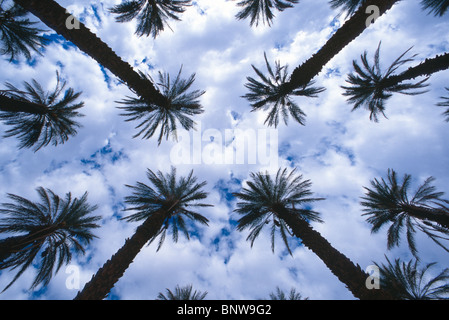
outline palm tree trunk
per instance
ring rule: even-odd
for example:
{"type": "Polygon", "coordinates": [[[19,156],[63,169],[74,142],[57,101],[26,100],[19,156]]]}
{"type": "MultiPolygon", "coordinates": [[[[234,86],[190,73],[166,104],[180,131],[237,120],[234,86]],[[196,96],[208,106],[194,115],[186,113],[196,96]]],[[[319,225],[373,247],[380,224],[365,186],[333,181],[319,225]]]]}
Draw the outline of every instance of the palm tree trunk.
{"type": "Polygon", "coordinates": [[[117,281],[121,278],[129,266],[147,242],[155,235],[156,235],[162,226],[166,216],[165,211],[161,211],[152,215],[143,222],[136,230],[135,234],[130,238],[126,240],[124,245],[105,263],[77,295],[73,300],[101,300],[105,298],[114,286],[117,281]]]}
{"type": "Polygon", "coordinates": [[[409,215],[416,218],[421,220],[435,222],[441,226],[449,230],[449,212],[445,210],[436,208],[428,208],[411,204],[407,204],[402,206],[403,211],[409,215]]]}
{"type": "Polygon", "coordinates": [[[46,238],[54,233],[63,227],[60,223],[55,225],[51,225],[47,227],[38,229],[34,232],[30,232],[29,234],[10,237],[0,240],[0,269],[3,262],[13,254],[19,252],[27,247],[31,245],[40,245],[46,238]]]}
{"type": "Polygon", "coordinates": [[[19,100],[0,94],[0,111],[9,112],[22,112],[26,113],[44,115],[48,113],[48,108],[44,105],[38,104],[31,102],[19,100]]]}
{"type": "Polygon", "coordinates": [[[101,65],[110,71],[125,83],[138,95],[148,101],[160,105],[167,101],[164,96],[157,90],[151,82],[141,77],[129,64],[125,62],[105,43],[88,29],[85,25],[80,22],[78,28],[68,28],[66,24],[72,17],[66,10],[53,0],[13,0],[18,4],[33,14],[49,27],[69,41],[73,43],[82,51],[87,54],[95,60],[101,65]]]}
{"type": "Polygon", "coordinates": [[[437,72],[445,70],[449,68],[449,53],[446,53],[442,55],[437,55],[436,57],[426,60],[420,64],[414,67],[410,67],[409,69],[398,75],[394,75],[389,77],[384,80],[382,85],[386,88],[391,87],[400,83],[407,80],[411,80],[421,76],[429,76],[437,72]]]}
{"type": "Polygon", "coordinates": [[[303,245],[308,248],[320,258],[330,270],[351,292],[357,298],[363,300],[393,300],[390,294],[381,289],[367,289],[366,282],[370,276],[362,270],[359,265],[355,265],[351,260],[332,246],[320,233],[315,230],[304,220],[282,208],[278,208],[276,212],[281,219],[284,220],[291,229],[294,235],[302,240],[303,245]]]}
{"type": "Polygon", "coordinates": [[[290,92],[297,88],[307,85],[313,78],[319,74],[326,64],[351,42],[359,36],[367,28],[366,24],[369,16],[366,12],[366,8],[371,5],[374,5],[378,7],[380,16],[390,9],[395,4],[401,0],[367,0],[354,14],[350,19],[345,22],[343,26],[339,28],[320,50],[304,63],[296,68],[293,72],[288,83],[285,83],[290,92]]]}

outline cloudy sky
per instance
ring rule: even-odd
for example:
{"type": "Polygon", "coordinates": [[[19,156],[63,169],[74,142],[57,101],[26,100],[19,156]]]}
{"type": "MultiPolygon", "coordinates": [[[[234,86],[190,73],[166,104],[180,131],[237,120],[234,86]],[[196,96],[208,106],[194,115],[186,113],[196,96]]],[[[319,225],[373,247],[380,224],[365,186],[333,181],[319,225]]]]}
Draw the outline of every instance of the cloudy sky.
{"type": "MultiPolygon", "coordinates": [[[[365,51],[371,58],[381,40],[381,65],[387,66],[411,46],[417,62],[449,50],[448,15],[436,18],[422,11],[418,0],[401,1],[330,62],[316,79],[318,85],[328,89],[315,99],[295,99],[307,115],[306,127],[292,121],[271,132],[264,124],[264,112],[252,112],[247,101],[240,97],[248,92],[244,86],[247,76],[255,76],[251,64],[265,71],[264,52],[271,63],[278,59],[292,70],[316,52],[345,20],[345,16],[330,8],[327,0],[302,0],[293,8],[277,14],[272,26],[249,27],[249,21],[236,21],[237,1],[215,0],[197,0],[182,16],[182,21],[173,23],[156,39],[135,37],[135,23],[118,24],[106,10],[120,0],[59,0],[58,2],[81,20],[127,62],[157,78],[157,71],[168,72],[174,76],[182,65],[184,77],[196,72],[194,88],[207,91],[200,99],[205,112],[196,118],[197,132],[179,133],[184,145],[171,140],[157,144],[157,138],[146,140],[131,137],[136,133],[135,123],[125,122],[115,102],[132,94],[126,86],[92,59],[59,37],[29,63],[23,60],[10,64],[4,56],[0,61],[0,86],[9,81],[17,86],[34,78],[49,90],[55,86],[57,70],[72,88],[83,92],[82,127],[65,145],[49,146],[38,151],[18,149],[15,137],[0,140],[0,202],[7,202],[6,193],[13,193],[37,201],[36,187],[41,186],[51,189],[61,196],[69,192],[78,197],[88,190],[90,203],[99,205],[96,213],[102,216],[102,226],[95,231],[97,237],[88,248],[86,255],[73,261],[80,271],[81,288],[106,260],[120,248],[138,225],[118,220],[124,215],[124,198],[130,191],[124,185],[146,180],[146,169],[168,172],[173,164],[183,176],[192,169],[200,181],[207,180],[208,202],[215,207],[200,210],[210,221],[209,227],[200,227],[189,242],[182,237],[176,245],[168,237],[159,253],[155,243],[144,248],[110,294],[112,299],[153,299],[166,288],[190,284],[196,289],[209,292],[207,299],[264,299],[279,286],[286,291],[293,287],[305,297],[312,299],[354,299],[351,294],[312,252],[293,241],[293,257],[288,254],[281,243],[277,243],[275,253],[271,251],[269,232],[263,233],[253,247],[246,241],[247,233],[235,231],[235,200],[229,194],[239,190],[252,171],[282,167],[295,168],[313,183],[312,190],[317,196],[327,198],[315,205],[325,223],[312,225],[334,246],[364,269],[374,262],[385,263],[385,256],[409,260],[411,256],[405,243],[393,250],[387,251],[385,230],[373,235],[361,212],[360,197],[371,179],[384,176],[389,168],[412,175],[414,188],[430,175],[436,177],[435,186],[442,191],[448,191],[449,126],[441,115],[444,110],[436,106],[448,85],[446,71],[432,76],[428,93],[418,96],[395,95],[387,102],[387,118],[372,124],[366,110],[351,111],[341,88],[355,60],[365,51]],[[271,136],[277,148],[263,150],[271,154],[269,163],[260,156],[254,163],[229,161],[219,164],[209,157],[211,149],[220,150],[238,130],[250,130],[261,140],[271,136]]],[[[34,270],[29,270],[9,289],[0,295],[0,299],[72,299],[78,291],[65,286],[68,275],[63,267],[46,288],[32,292],[27,290],[35,275],[34,270]]],[[[418,248],[423,262],[438,262],[436,272],[449,264],[449,254],[422,235],[418,235],[418,248]]],[[[0,287],[4,288],[15,275],[14,271],[2,271],[0,275],[0,287]]],[[[8,129],[1,123],[0,134],[8,129]]]]}

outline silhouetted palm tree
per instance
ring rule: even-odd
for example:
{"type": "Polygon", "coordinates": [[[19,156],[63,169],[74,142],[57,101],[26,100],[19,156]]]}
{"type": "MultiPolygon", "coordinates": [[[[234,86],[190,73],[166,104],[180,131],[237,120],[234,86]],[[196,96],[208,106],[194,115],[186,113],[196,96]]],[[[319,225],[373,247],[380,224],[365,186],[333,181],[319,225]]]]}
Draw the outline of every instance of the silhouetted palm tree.
{"type": "Polygon", "coordinates": [[[407,263],[403,262],[401,263],[400,259],[395,259],[393,264],[387,259],[387,265],[378,265],[380,273],[380,286],[387,289],[397,298],[403,300],[420,300],[449,299],[449,268],[444,269],[436,276],[429,279],[428,271],[437,264],[431,263],[425,265],[422,269],[418,270],[418,261],[411,260],[407,263]]]}
{"type": "Polygon", "coordinates": [[[51,190],[40,187],[36,189],[40,199],[40,203],[33,202],[17,195],[7,194],[13,203],[3,203],[0,212],[2,216],[0,220],[0,233],[8,234],[12,233],[20,235],[10,237],[0,240],[0,269],[12,268],[12,270],[20,267],[20,269],[9,285],[5,289],[9,288],[22,274],[25,270],[32,266],[37,268],[38,272],[31,286],[32,289],[42,283],[46,287],[54,273],[58,272],[62,265],[70,263],[72,256],[72,251],[77,254],[85,254],[84,247],[95,237],[90,230],[99,227],[96,223],[102,217],[90,215],[98,207],[89,205],[87,201],[87,191],[80,199],[71,197],[71,193],[67,193],[65,198],[61,198],[51,190]]]}
{"type": "Polygon", "coordinates": [[[288,295],[282,290],[278,287],[277,286],[275,294],[274,292],[269,295],[271,300],[308,300],[308,298],[303,298],[301,294],[298,291],[297,293],[295,288],[291,288],[291,289],[288,295]]]}
{"type": "Polygon", "coordinates": [[[326,89],[312,86],[315,83],[312,81],[302,88],[286,92],[286,85],[288,71],[286,66],[281,66],[279,61],[275,61],[275,67],[274,72],[268,61],[265,53],[264,55],[268,73],[267,77],[260,71],[256,67],[252,66],[254,70],[261,80],[260,82],[251,77],[247,77],[249,82],[245,85],[251,92],[242,96],[252,103],[252,112],[261,109],[265,110],[269,109],[268,116],[264,123],[269,125],[277,127],[280,116],[286,125],[288,123],[288,114],[301,125],[305,125],[305,114],[297,104],[292,100],[290,96],[318,97],[316,96],[326,89]]]}
{"type": "Polygon", "coordinates": [[[166,238],[167,230],[171,229],[173,240],[177,243],[179,230],[189,239],[189,235],[185,219],[187,218],[204,225],[208,224],[208,219],[196,212],[190,210],[190,208],[212,206],[199,202],[207,197],[207,193],[201,190],[207,182],[197,183],[197,178],[193,176],[192,170],[187,177],[176,178],[176,170],[172,167],[171,173],[164,175],[160,170],[157,174],[148,169],[147,176],[153,187],[140,182],[135,186],[129,186],[133,191],[132,196],[126,197],[125,202],[133,206],[125,210],[132,210],[137,212],[123,219],[130,221],[143,221],[132,237],[126,240],[124,245],[98,271],[75,298],[77,300],[100,300],[105,298],[118,280],[119,280],[145,244],[150,243],[159,237],[158,251],[166,238]]]}
{"type": "MultiPolygon", "coordinates": [[[[153,103],[148,103],[145,99],[128,97],[127,99],[117,102],[127,106],[118,107],[126,111],[122,115],[128,117],[127,121],[142,120],[140,124],[137,126],[140,130],[134,137],[142,135],[146,140],[153,136],[159,126],[160,128],[158,143],[160,144],[164,135],[167,140],[171,134],[176,139],[177,123],[179,123],[184,129],[189,130],[193,128],[195,123],[189,116],[200,114],[204,111],[198,100],[205,92],[200,90],[188,91],[192,85],[195,79],[195,74],[193,74],[187,79],[182,79],[181,76],[182,67],[178,73],[177,77],[171,82],[169,74],[159,72],[159,83],[157,84],[167,101],[164,105],[157,105],[153,103]]],[[[151,80],[147,75],[141,74],[142,77],[147,77],[151,80]]]]}
{"type": "Polygon", "coordinates": [[[7,90],[0,91],[0,118],[6,124],[13,127],[6,131],[5,137],[17,136],[20,142],[19,148],[29,148],[33,147],[35,151],[51,143],[54,146],[65,143],[70,137],[77,134],[76,129],[82,126],[73,119],[84,116],[77,111],[84,106],[84,102],[75,102],[80,96],[82,92],[76,92],[71,88],[66,89],[62,97],[66,82],[61,80],[57,72],[57,81],[55,89],[50,92],[45,92],[41,85],[34,79],[30,83],[24,82],[24,92],[9,83],[6,83],[7,90]]]}
{"type": "Polygon", "coordinates": [[[157,299],[155,300],[204,300],[204,299],[208,293],[207,291],[203,292],[197,290],[193,291],[193,289],[192,285],[188,285],[183,287],[181,287],[177,285],[174,292],[167,288],[166,291],[167,291],[167,295],[162,294],[164,293],[159,293],[157,299]]]}
{"type": "Polygon", "coordinates": [[[354,105],[353,111],[362,106],[366,107],[370,112],[370,120],[377,122],[379,114],[385,116],[385,102],[391,97],[393,93],[399,93],[409,95],[418,95],[427,91],[416,89],[421,89],[427,86],[426,82],[431,74],[449,68],[449,54],[440,55],[432,59],[427,59],[418,66],[412,67],[399,74],[394,74],[400,66],[412,61],[415,55],[410,58],[403,58],[411,49],[411,48],[406,51],[395,60],[387,70],[383,73],[380,66],[380,43],[374,56],[374,61],[373,66],[369,64],[366,51],[361,57],[362,63],[360,67],[357,62],[353,60],[353,64],[356,74],[350,73],[346,81],[352,86],[341,86],[346,91],[342,95],[349,96],[348,101],[354,105]],[[422,76],[426,77],[422,80],[411,83],[405,82],[422,76]]]}
{"type": "Polygon", "coordinates": [[[365,0],[330,0],[329,2],[332,8],[334,9],[341,8],[342,11],[346,11],[348,16],[352,15],[361,5],[365,0]]]}
{"type": "Polygon", "coordinates": [[[77,46],[82,51],[91,57],[111,72],[127,85],[131,90],[141,97],[152,103],[163,105],[166,101],[164,97],[147,78],[143,78],[140,74],[133,69],[130,64],[124,61],[105,43],[88,29],[83,23],[79,22],[79,28],[67,28],[66,22],[74,18],[68,11],[53,0],[15,0],[15,2],[33,14],[49,27],[77,46]]]}
{"type": "Polygon", "coordinates": [[[449,0],[422,0],[421,3],[423,7],[424,10],[429,9],[429,13],[434,13],[435,16],[442,16],[448,10],[449,6],[449,0]]]}
{"type": "MultiPolygon", "coordinates": [[[[447,97],[441,97],[441,98],[443,101],[437,104],[438,106],[447,107],[448,107],[448,109],[442,114],[446,117],[446,121],[449,122],[449,100],[449,96],[447,97]]],[[[445,89],[449,92],[449,87],[445,89]]]]}
{"type": "MultiPolygon", "coordinates": [[[[379,9],[379,17],[387,11],[400,0],[367,0],[344,24],[341,28],[339,28],[325,44],[310,58],[302,64],[295,68],[289,79],[282,84],[282,91],[278,92],[283,94],[286,101],[290,95],[297,89],[303,90],[311,85],[313,79],[319,74],[326,64],[351,42],[359,36],[367,27],[367,20],[368,16],[365,9],[370,5],[376,5],[379,9]]],[[[262,103],[259,107],[263,106],[262,102],[269,105],[273,102],[269,99],[265,99],[261,93],[261,97],[257,100],[262,103]]]]}
{"type": "Polygon", "coordinates": [[[419,186],[414,194],[410,194],[411,175],[407,174],[404,175],[402,182],[398,181],[397,173],[393,170],[388,170],[387,180],[381,179],[382,180],[375,179],[371,181],[371,188],[364,187],[366,191],[366,195],[362,199],[361,205],[364,207],[364,216],[368,216],[367,220],[372,226],[372,232],[376,233],[383,227],[389,225],[387,241],[388,250],[399,244],[401,237],[401,233],[405,232],[409,247],[413,255],[417,256],[417,250],[414,235],[418,229],[423,232],[444,249],[449,252],[447,248],[442,245],[440,239],[449,240],[437,234],[449,235],[449,201],[442,198],[444,192],[437,192],[435,187],[431,185],[435,179],[432,177],[427,178],[422,185],[419,186]]]}
{"type": "Polygon", "coordinates": [[[298,0],[242,0],[236,5],[244,8],[238,12],[236,16],[239,20],[246,19],[250,16],[250,26],[256,25],[256,27],[261,19],[264,24],[265,22],[270,26],[275,16],[273,12],[274,8],[281,12],[288,8],[291,8],[300,1],[298,0]]]}
{"type": "Polygon", "coordinates": [[[233,194],[241,201],[237,203],[236,212],[243,216],[238,220],[237,230],[251,229],[247,239],[253,243],[265,226],[269,226],[271,237],[271,246],[274,253],[275,234],[279,232],[289,252],[291,253],[288,243],[288,235],[293,235],[301,239],[303,245],[311,250],[323,261],[333,274],[337,276],[340,281],[344,283],[354,296],[360,299],[388,299],[389,295],[381,290],[368,290],[365,285],[368,275],[344,255],[337,250],[319,233],[310,226],[310,222],[321,222],[319,213],[310,209],[310,203],[320,200],[322,198],[312,198],[310,188],[311,184],[310,180],[303,180],[302,175],[296,175],[294,169],[288,174],[286,169],[279,169],[274,179],[267,173],[250,173],[251,181],[247,181],[247,186],[239,193],[233,194]]]}
{"type": "Polygon", "coordinates": [[[46,41],[44,37],[39,34],[44,31],[33,27],[32,27],[35,23],[26,18],[27,13],[28,12],[16,4],[12,4],[10,7],[6,8],[4,0],[0,0],[0,54],[9,56],[9,60],[11,61],[15,59],[20,55],[24,55],[26,59],[31,59],[31,54],[30,50],[39,53],[39,49],[45,45],[46,41]]]}
{"type": "Polygon", "coordinates": [[[144,35],[148,36],[151,34],[153,38],[157,37],[159,33],[163,31],[165,26],[169,26],[167,23],[167,19],[180,20],[178,14],[183,13],[186,9],[184,8],[191,5],[191,0],[132,0],[134,1],[125,0],[122,3],[111,8],[110,12],[117,14],[116,21],[119,22],[128,22],[134,19],[138,20],[136,33],[139,37],[144,35]]]}

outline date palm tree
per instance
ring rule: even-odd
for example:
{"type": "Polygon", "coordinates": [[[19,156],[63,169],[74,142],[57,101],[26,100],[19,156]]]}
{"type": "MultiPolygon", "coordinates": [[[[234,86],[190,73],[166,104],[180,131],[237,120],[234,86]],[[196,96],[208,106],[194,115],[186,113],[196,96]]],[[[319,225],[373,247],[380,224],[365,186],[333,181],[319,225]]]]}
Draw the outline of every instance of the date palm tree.
{"type": "MultiPolygon", "coordinates": [[[[444,100],[436,105],[443,107],[448,107],[448,109],[442,114],[446,117],[446,121],[449,122],[449,97],[441,97],[442,100],[444,100]]],[[[449,87],[445,90],[449,92],[449,87]]]]}
{"type": "Polygon", "coordinates": [[[203,292],[197,290],[193,291],[193,289],[192,285],[188,285],[183,287],[181,287],[177,285],[174,291],[174,292],[167,288],[166,291],[167,291],[166,295],[160,292],[156,300],[204,300],[204,299],[208,293],[207,291],[203,292]]]}
{"type": "MultiPolygon", "coordinates": [[[[311,85],[312,81],[321,71],[327,63],[351,42],[357,38],[368,27],[366,22],[368,17],[366,12],[366,8],[371,5],[376,5],[379,9],[379,17],[386,12],[396,3],[401,0],[366,0],[359,8],[330,38],[321,48],[318,52],[302,64],[295,68],[289,78],[282,83],[282,90],[279,90],[278,95],[283,94],[285,101],[296,89],[303,90],[311,85]]],[[[259,108],[266,104],[268,109],[270,104],[272,103],[272,99],[266,99],[261,91],[259,100],[261,104],[259,108]]],[[[254,85],[250,82],[247,87],[254,85]]]]}
{"type": "Polygon", "coordinates": [[[442,270],[437,276],[433,277],[429,274],[429,270],[437,264],[435,262],[426,264],[423,268],[419,269],[418,264],[418,260],[411,260],[407,263],[396,259],[393,264],[387,259],[387,265],[378,265],[380,274],[380,286],[388,288],[394,296],[401,300],[445,300],[449,299],[449,268],[442,270]]]}
{"type": "Polygon", "coordinates": [[[295,170],[288,173],[286,169],[279,169],[274,179],[267,173],[250,173],[251,180],[247,182],[247,187],[242,188],[241,192],[233,194],[240,200],[235,211],[243,216],[238,220],[237,230],[242,231],[246,229],[251,229],[247,239],[252,245],[265,226],[269,226],[271,237],[271,248],[274,253],[275,236],[278,231],[290,254],[291,254],[288,242],[288,236],[292,235],[301,239],[303,245],[316,254],[339,280],[344,283],[354,296],[360,299],[388,299],[389,295],[381,290],[368,290],[365,285],[368,275],[357,265],[337,250],[318,232],[311,227],[310,222],[322,222],[319,213],[310,209],[310,204],[316,201],[323,200],[322,198],[313,198],[310,190],[311,182],[303,179],[302,175],[296,175],[295,170]]]}
{"type": "Polygon", "coordinates": [[[434,13],[435,16],[441,16],[445,14],[449,7],[449,0],[422,0],[421,2],[424,10],[429,9],[429,13],[434,13]]]}
{"type": "Polygon", "coordinates": [[[207,193],[201,190],[207,182],[197,183],[197,178],[193,176],[192,170],[187,177],[176,178],[176,170],[173,166],[171,172],[165,176],[162,172],[155,173],[151,170],[147,170],[147,176],[153,186],[149,186],[138,181],[136,186],[127,186],[133,190],[132,196],[126,197],[125,202],[132,206],[126,209],[137,212],[124,218],[128,222],[143,221],[132,237],[126,240],[124,245],[98,271],[77,295],[74,300],[100,300],[105,298],[118,280],[122,277],[126,270],[146,243],[152,243],[155,239],[159,238],[157,250],[161,248],[166,236],[167,230],[171,230],[173,241],[177,242],[179,230],[189,239],[188,227],[185,218],[204,225],[208,225],[208,219],[189,208],[212,206],[199,202],[207,197],[207,193]]]}
{"type": "Polygon", "coordinates": [[[289,291],[288,295],[282,290],[278,287],[277,287],[275,292],[270,293],[269,296],[271,300],[308,300],[308,298],[303,298],[301,294],[298,291],[297,293],[295,288],[291,288],[290,293],[289,291]]]}
{"type": "Polygon", "coordinates": [[[124,61],[105,43],[87,28],[83,23],[79,22],[79,28],[67,28],[66,21],[72,21],[73,17],[68,11],[53,0],[13,0],[19,5],[33,14],[49,27],[69,41],[76,45],[77,47],[115,75],[135,93],[150,102],[160,105],[164,105],[166,101],[164,97],[147,78],[141,77],[141,74],[133,69],[130,64],[124,61]]]}
{"type": "Polygon", "coordinates": [[[9,57],[9,61],[13,61],[22,55],[27,59],[31,59],[31,51],[39,53],[39,51],[46,43],[45,38],[39,34],[44,31],[32,26],[36,24],[25,17],[28,12],[15,3],[6,8],[5,0],[0,0],[0,55],[5,55],[9,57]]]}
{"type": "Polygon", "coordinates": [[[244,8],[236,14],[236,18],[240,20],[250,18],[250,26],[256,25],[256,27],[261,19],[264,24],[265,22],[270,26],[275,16],[273,12],[274,8],[281,12],[288,8],[291,8],[300,1],[298,0],[242,0],[236,5],[244,8]]]}
{"type": "Polygon", "coordinates": [[[77,134],[76,129],[82,126],[75,119],[75,118],[84,116],[77,111],[84,106],[84,102],[75,102],[80,96],[82,92],[75,92],[73,88],[69,88],[64,91],[67,82],[61,80],[57,72],[57,82],[54,90],[50,92],[45,92],[42,86],[34,79],[29,83],[24,81],[24,92],[10,83],[6,83],[7,90],[0,91],[0,120],[3,120],[5,124],[13,127],[6,131],[5,137],[17,136],[20,142],[19,148],[33,148],[37,151],[43,147],[51,144],[55,146],[65,143],[70,137],[77,134]]]}
{"type": "Polygon", "coordinates": [[[191,6],[191,0],[124,0],[122,3],[111,8],[110,12],[117,14],[116,21],[119,22],[128,22],[137,19],[138,21],[136,32],[137,36],[148,36],[151,34],[153,38],[157,37],[159,33],[163,31],[165,26],[169,26],[166,20],[171,19],[179,21],[180,19],[178,15],[186,10],[186,7],[191,6]]]}
{"type": "Polygon", "coordinates": [[[70,263],[72,256],[72,251],[77,254],[85,254],[85,247],[95,237],[91,230],[100,226],[96,223],[102,218],[98,216],[93,216],[92,212],[98,207],[90,205],[87,201],[87,192],[80,198],[73,198],[71,193],[67,193],[65,198],[61,198],[51,190],[38,187],[37,191],[41,202],[34,202],[14,194],[7,194],[12,201],[11,203],[3,203],[0,212],[2,216],[0,220],[0,233],[7,234],[20,234],[0,240],[0,270],[21,268],[9,285],[4,290],[8,289],[23,273],[27,269],[32,266],[37,268],[38,272],[31,286],[31,290],[42,283],[46,287],[54,273],[58,272],[63,265],[70,263]]]}
{"type": "Polygon", "coordinates": [[[380,65],[380,43],[374,55],[374,61],[373,66],[369,64],[366,50],[361,57],[362,65],[360,66],[357,61],[353,61],[355,73],[350,73],[346,81],[352,86],[341,86],[345,89],[344,96],[349,96],[348,101],[353,104],[353,111],[363,106],[367,108],[370,112],[370,120],[377,122],[380,114],[386,117],[385,112],[385,102],[395,93],[399,93],[409,95],[417,95],[427,92],[424,90],[417,90],[427,87],[426,82],[432,74],[449,68],[449,54],[447,53],[431,59],[427,59],[422,63],[398,74],[394,74],[398,68],[407,63],[413,61],[415,55],[409,58],[404,58],[411,48],[406,51],[397,58],[385,72],[382,71],[380,65]],[[425,77],[422,80],[414,82],[406,82],[419,77],[425,77]]]}
{"type": "Polygon", "coordinates": [[[266,65],[268,72],[268,76],[266,76],[260,71],[256,67],[252,66],[254,70],[261,80],[260,82],[251,77],[247,78],[249,82],[245,86],[251,91],[242,97],[252,102],[252,112],[261,109],[265,110],[269,109],[268,115],[264,123],[269,125],[277,127],[280,116],[286,125],[288,122],[288,114],[301,125],[305,125],[305,114],[297,104],[292,100],[291,96],[317,97],[318,94],[326,89],[318,87],[313,87],[314,82],[312,81],[305,86],[287,93],[285,90],[285,85],[287,80],[288,70],[288,66],[281,66],[279,61],[276,61],[274,71],[268,62],[266,54],[264,54],[266,65]]]}
{"type": "Polygon", "coordinates": [[[439,240],[449,240],[441,235],[449,236],[449,201],[442,198],[444,192],[437,192],[435,187],[431,183],[436,180],[432,177],[427,178],[417,189],[413,194],[410,194],[411,179],[411,175],[405,174],[401,182],[399,181],[397,173],[393,170],[389,168],[386,181],[383,177],[381,180],[375,179],[371,181],[371,188],[364,187],[366,194],[362,199],[361,204],[365,213],[363,215],[368,217],[366,221],[372,225],[372,232],[376,233],[383,227],[389,225],[388,231],[387,244],[388,250],[399,244],[402,232],[405,232],[409,248],[415,257],[417,257],[417,249],[414,235],[417,230],[422,231],[445,250],[449,251],[439,240]]]}
{"type": "MultiPolygon", "coordinates": [[[[163,105],[157,105],[153,103],[149,103],[145,99],[129,97],[123,100],[117,102],[126,106],[118,107],[126,112],[121,115],[128,117],[127,121],[141,120],[140,124],[136,127],[141,129],[134,137],[142,135],[144,139],[148,139],[154,135],[158,127],[160,127],[158,142],[160,144],[164,135],[167,140],[171,134],[176,139],[177,123],[179,122],[183,129],[189,130],[193,128],[195,123],[189,116],[200,114],[204,111],[198,100],[205,92],[200,90],[188,91],[192,85],[195,79],[195,74],[193,74],[187,79],[182,79],[181,76],[182,66],[173,82],[168,74],[159,72],[159,81],[157,84],[166,99],[167,103],[163,105]]],[[[144,77],[150,78],[148,75],[140,74],[144,77]]]]}

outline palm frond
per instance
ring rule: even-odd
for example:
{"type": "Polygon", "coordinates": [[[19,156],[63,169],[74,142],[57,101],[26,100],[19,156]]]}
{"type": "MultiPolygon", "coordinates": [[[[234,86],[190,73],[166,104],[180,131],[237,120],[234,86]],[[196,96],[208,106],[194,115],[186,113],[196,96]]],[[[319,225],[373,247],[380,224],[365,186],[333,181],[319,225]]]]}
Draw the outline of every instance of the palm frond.
{"type": "MultiPolygon", "coordinates": [[[[136,128],[141,130],[133,136],[134,138],[142,135],[142,138],[149,139],[155,134],[157,129],[160,128],[158,139],[159,146],[164,136],[167,140],[171,135],[176,141],[177,137],[178,122],[185,131],[194,128],[195,123],[191,118],[191,116],[203,113],[204,111],[198,99],[206,92],[199,90],[188,91],[195,80],[195,74],[193,74],[187,79],[181,79],[182,66],[174,81],[170,81],[169,74],[159,72],[159,78],[160,82],[157,84],[166,99],[166,104],[162,105],[158,105],[148,102],[142,98],[127,97],[126,99],[117,102],[126,106],[118,108],[126,111],[120,115],[127,117],[126,121],[130,121],[141,120],[140,124],[136,128]]],[[[141,76],[152,81],[150,76],[141,73],[141,76]]]]}
{"type": "Polygon", "coordinates": [[[445,14],[449,7],[449,0],[422,0],[421,3],[423,10],[428,10],[430,14],[431,13],[432,13],[436,16],[442,16],[445,14]]]}
{"type": "Polygon", "coordinates": [[[19,89],[10,83],[6,83],[7,90],[2,93],[18,101],[31,102],[42,106],[43,112],[29,112],[1,111],[0,118],[7,125],[12,127],[6,131],[4,137],[10,137],[17,136],[20,142],[18,148],[32,148],[36,151],[50,144],[56,146],[64,143],[68,140],[70,136],[74,136],[78,133],[76,129],[82,126],[73,119],[84,116],[77,111],[84,106],[84,102],[75,102],[80,96],[82,92],[75,92],[73,88],[68,88],[62,97],[60,96],[66,85],[66,82],[62,80],[57,72],[57,83],[55,89],[51,92],[45,92],[42,87],[34,78],[31,83],[27,82],[24,83],[25,91],[19,89]]]}
{"type": "Polygon", "coordinates": [[[36,266],[38,272],[31,286],[31,290],[41,284],[47,286],[54,273],[58,272],[62,265],[67,264],[71,261],[72,253],[85,254],[84,248],[95,237],[91,230],[100,226],[96,223],[102,218],[91,214],[98,208],[87,203],[87,192],[80,199],[73,198],[69,192],[65,198],[61,198],[51,190],[40,187],[36,189],[42,202],[36,203],[14,194],[7,194],[12,202],[2,204],[0,210],[1,217],[0,222],[0,232],[19,233],[16,237],[0,240],[0,255],[3,259],[0,263],[0,269],[10,268],[13,270],[20,267],[19,271],[10,283],[4,290],[8,289],[20,276],[26,269],[32,265],[36,266]]]}
{"type": "Polygon", "coordinates": [[[135,33],[140,37],[152,35],[155,39],[166,27],[170,28],[167,22],[170,19],[180,21],[179,15],[185,11],[187,7],[191,6],[191,0],[145,0],[129,1],[127,0],[109,9],[110,13],[117,14],[116,21],[122,23],[137,19],[137,28],[135,33]]]}
{"type": "Polygon", "coordinates": [[[141,182],[137,182],[135,186],[126,186],[132,189],[132,195],[126,197],[125,202],[131,206],[125,211],[134,211],[136,212],[121,219],[131,222],[134,221],[142,221],[157,213],[164,212],[165,218],[162,226],[158,233],[148,242],[151,243],[159,237],[158,251],[160,249],[165,239],[167,230],[171,231],[174,243],[178,241],[178,234],[180,230],[189,240],[189,227],[184,218],[207,226],[209,221],[206,217],[197,212],[187,209],[191,207],[208,207],[213,205],[200,202],[207,197],[207,193],[202,190],[206,182],[197,183],[197,179],[193,174],[193,170],[185,177],[176,178],[176,170],[173,166],[169,174],[164,174],[160,171],[154,172],[148,169],[147,176],[152,185],[147,185],[141,182]]]}
{"type": "Polygon", "coordinates": [[[267,77],[258,69],[254,66],[252,66],[254,70],[259,77],[260,81],[251,77],[247,77],[248,83],[244,86],[251,91],[242,97],[251,102],[252,111],[263,110],[269,110],[265,123],[269,126],[278,126],[281,118],[287,126],[289,115],[301,125],[305,125],[305,114],[302,110],[291,98],[292,96],[316,97],[326,89],[319,87],[313,87],[315,81],[312,81],[307,85],[301,88],[293,90],[288,89],[287,82],[288,73],[287,66],[281,66],[279,61],[275,61],[274,72],[267,59],[266,52],[264,56],[268,73],[267,77]]]}
{"type": "Polygon", "coordinates": [[[275,16],[273,10],[275,9],[281,12],[288,8],[291,8],[300,1],[298,0],[244,0],[237,3],[237,6],[244,8],[236,14],[236,18],[240,20],[250,18],[250,26],[257,25],[258,27],[259,21],[266,23],[270,26],[275,16]]]}
{"type": "Polygon", "coordinates": [[[284,222],[275,209],[280,207],[287,211],[300,217],[305,220],[310,221],[322,222],[318,212],[313,211],[308,208],[299,208],[295,206],[305,206],[315,201],[324,200],[321,198],[312,198],[310,188],[311,184],[309,180],[303,180],[302,174],[297,176],[294,169],[289,174],[286,169],[279,169],[274,179],[267,173],[250,173],[251,180],[247,181],[247,187],[242,188],[240,192],[233,194],[239,200],[234,211],[243,216],[238,221],[237,230],[242,231],[245,229],[251,229],[247,239],[252,245],[266,225],[270,225],[272,251],[274,251],[275,234],[279,232],[284,243],[290,254],[291,252],[288,242],[288,237],[290,233],[288,225],[284,222]]]}

